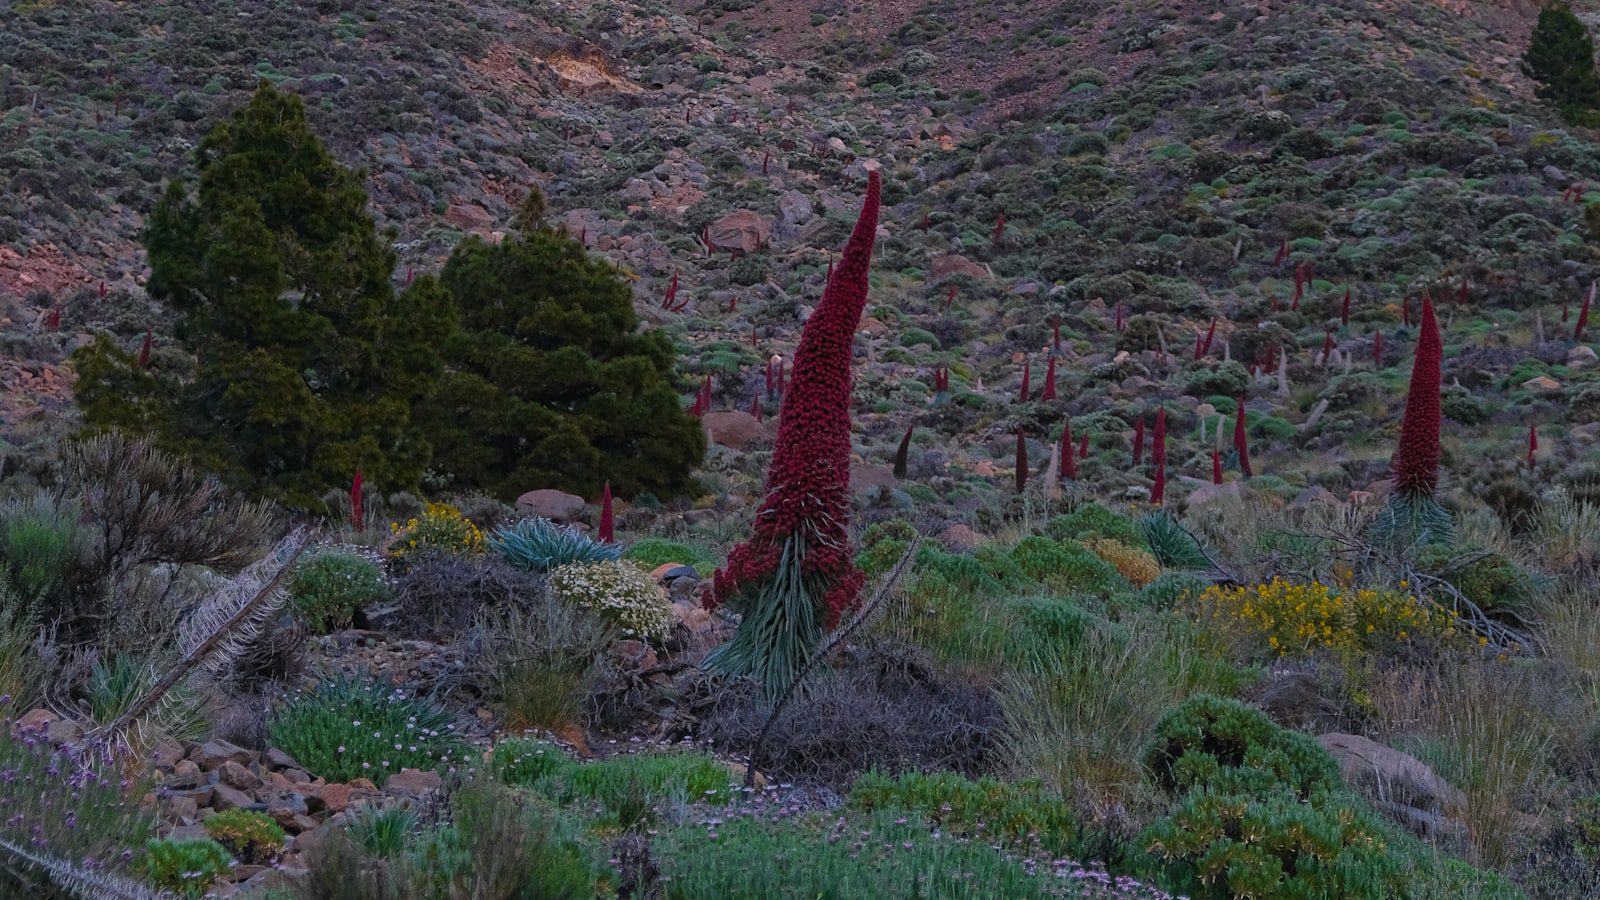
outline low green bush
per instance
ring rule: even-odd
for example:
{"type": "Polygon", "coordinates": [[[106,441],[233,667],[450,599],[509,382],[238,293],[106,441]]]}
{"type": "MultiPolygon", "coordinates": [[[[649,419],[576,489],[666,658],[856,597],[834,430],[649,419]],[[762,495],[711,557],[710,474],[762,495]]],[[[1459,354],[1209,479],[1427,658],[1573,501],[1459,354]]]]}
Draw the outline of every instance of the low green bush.
{"type": "Polygon", "coordinates": [[[1145,547],[1143,535],[1137,523],[1095,502],[1081,504],[1074,512],[1054,517],[1045,528],[1046,535],[1059,541],[1070,540],[1081,540],[1097,537],[1114,539],[1135,547],[1145,547]]]}
{"type": "Polygon", "coordinates": [[[512,740],[499,742],[491,753],[489,769],[499,781],[512,786],[529,789],[562,806],[593,803],[625,824],[648,817],[651,807],[670,800],[724,805],[734,796],[738,787],[728,766],[710,756],[686,753],[645,753],[621,755],[590,763],[579,763],[555,745],[535,740],[512,740]]]}
{"type": "Polygon", "coordinates": [[[263,864],[276,857],[283,848],[286,834],[279,824],[262,812],[235,808],[222,812],[203,820],[203,826],[207,834],[241,862],[248,864],[263,864]]]}
{"type": "Polygon", "coordinates": [[[953,773],[906,773],[895,779],[874,772],[861,776],[852,787],[848,800],[849,807],[870,813],[879,810],[898,810],[916,813],[948,834],[989,842],[1002,840],[1027,853],[1038,847],[1058,856],[1075,852],[1080,827],[1068,804],[1035,781],[1004,781],[988,777],[972,780],[953,773]]]}
{"type": "Polygon", "coordinates": [[[232,860],[227,851],[215,841],[209,839],[179,840],[160,839],[147,842],[145,855],[139,862],[140,872],[149,883],[187,898],[198,898],[204,896],[215,880],[230,869],[232,860]]]}
{"type": "Polygon", "coordinates": [[[365,777],[381,787],[389,777],[404,768],[434,770],[459,765],[470,757],[463,741],[456,736],[450,714],[439,704],[377,682],[324,681],[315,691],[296,697],[281,707],[268,720],[267,731],[271,745],[284,751],[313,774],[334,782],[343,782],[365,777]]]}
{"type": "Polygon", "coordinates": [[[329,550],[318,553],[296,567],[289,580],[288,591],[297,608],[310,626],[321,633],[349,627],[357,611],[364,607],[384,602],[391,596],[390,588],[377,562],[358,553],[340,550],[329,550]]]}

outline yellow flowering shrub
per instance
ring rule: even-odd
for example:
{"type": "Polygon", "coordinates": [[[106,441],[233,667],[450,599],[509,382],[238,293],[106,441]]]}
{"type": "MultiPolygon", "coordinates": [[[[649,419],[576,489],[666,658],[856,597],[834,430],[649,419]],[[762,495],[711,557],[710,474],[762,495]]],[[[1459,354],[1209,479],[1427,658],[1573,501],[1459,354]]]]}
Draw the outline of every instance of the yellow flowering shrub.
{"type": "Polygon", "coordinates": [[[1117,569],[1119,573],[1137,588],[1141,588],[1155,581],[1161,574],[1160,564],[1151,553],[1110,538],[1095,538],[1083,542],[1091,551],[1117,569]]]}
{"type": "Polygon", "coordinates": [[[624,636],[645,640],[659,640],[669,635],[675,623],[672,604],[650,574],[631,561],[598,561],[569,563],[551,570],[548,583],[551,590],[561,601],[587,608],[618,628],[624,636]]]}
{"type": "Polygon", "coordinates": [[[389,551],[392,556],[401,557],[425,550],[436,550],[473,555],[483,552],[486,540],[480,529],[451,504],[429,502],[421,517],[413,517],[403,524],[396,522],[390,525],[391,537],[389,551]]]}
{"type": "Polygon", "coordinates": [[[1445,640],[1465,639],[1465,629],[1458,625],[1454,613],[1418,596],[1390,590],[1343,589],[1316,582],[1305,584],[1278,579],[1248,587],[1210,587],[1187,601],[1190,612],[1202,625],[1255,642],[1260,641],[1276,656],[1299,656],[1326,650],[1351,657],[1386,645],[1426,639],[1445,640]]]}

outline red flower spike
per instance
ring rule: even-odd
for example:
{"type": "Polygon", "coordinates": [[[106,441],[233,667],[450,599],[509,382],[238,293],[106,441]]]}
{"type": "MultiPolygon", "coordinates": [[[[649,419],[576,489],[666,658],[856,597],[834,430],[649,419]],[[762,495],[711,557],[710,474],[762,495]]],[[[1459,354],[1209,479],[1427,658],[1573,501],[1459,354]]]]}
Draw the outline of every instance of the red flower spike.
{"type": "Polygon", "coordinates": [[[1193,354],[1193,358],[1196,362],[1201,359],[1203,355],[1203,336],[1196,333],[1193,354]]]}
{"type": "Polygon", "coordinates": [[[615,543],[613,497],[608,480],[604,485],[602,494],[600,516],[597,531],[598,540],[602,543],[608,544],[615,543]]]}
{"type": "Polygon", "coordinates": [[[861,213],[847,243],[835,277],[830,279],[816,310],[803,327],[794,359],[794,383],[783,401],[763,498],[750,539],[735,548],[702,599],[709,609],[751,590],[776,575],[780,553],[790,539],[799,539],[804,569],[830,586],[823,598],[825,627],[834,628],[843,614],[858,605],[864,578],[854,565],[849,533],[851,429],[852,347],[868,293],[868,277],[880,206],[881,180],[877,171],[871,171],[861,213]]]}
{"type": "Polygon", "coordinates": [[[1237,401],[1237,411],[1234,435],[1234,445],[1239,457],[1240,469],[1243,475],[1250,477],[1254,474],[1249,459],[1248,442],[1246,426],[1245,398],[1240,396],[1237,401]]]}
{"type": "Polygon", "coordinates": [[[1142,464],[1145,426],[1142,414],[1135,422],[1134,435],[1132,447],[1132,465],[1136,467],[1142,464]]]}
{"type": "Polygon", "coordinates": [[[1030,363],[1026,359],[1024,360],[1019,397],[1020,402],[1025,402],[1029,399],[1031,383],[1030,363]]]}
{"type": "Polygon", "coordinates": [[[1219,450],[1213,448],[1211,452],[1212,474],[1212,480],[1214,485],[1221,485],[1223,482],[1223,470],[1221,458],[1219,450]]]}
{"type": "Polygon", "coordinates": [[[1373,356],[1374,365],[1380,368],[1383,364],[1383,336],[1381,331],[1374,333],[1373,356]]]}
{"type": "Polygon", "coordinates": [[[1043,401],[1050,401],[1056,399],[1056,376],[1057,360],[1055,356],[1051,356],[1048,361],[1044,384],[1039,399],[1043,401]]]}
{"type": "Polygon", "coordinates": [[[153,333],[148,326],[147,331],[144,337],[137,363],[140,369],[146,369],[149,367],[153,341],[153,333]]]}
{"type": "Polygon", "coordinates": [[[767,176],[769,172],[770,156],[770,150],[764,154],[762,165],[762,175],[767,176]]]}
{"type": "Polygon", "coordinates": [[[1088,432],[1085,432],[1080,439],[1078,451],[1079,460],[1087,458],[1089,450],[1089,440],[1090,436],[1088,432]]]}
{"type": "Polygon", "coordinates": [[[1166,467],[1164,462],[1157,464],[1151,498],[1153,505],[1159,506],[1163,505],[1164,493],[1166,481],[1166,467]]]}
{"type": "Polygon", "coordinates": [[[365,517],[364,512],[364,480],[362,470],[358,468],[355,473],[350,491],[351,511],[351,522],[353,529],[359,532],[364,530],[365,517]]]}
{"type": "Polygon", "coordinates": [[[105,281],[103,280],[99,282],[97,295],[99,299],[105,299],[108,294],[108,287],[105,281]]]}
{"type": "Polygon", "coordinates": [[[1326,366],[1331,359],[1331,354],[1334,346],[1333,341],[1333,334],[1332,330],[1328,330],[1325,334],[1325,338],[1322,349],[1322,357],[1323,365],[1326,366]]]}
{"type": "Polygon", "coordinates": [[[1280,265],[1288,258],[1289,250],[1287,237],[1280,240],[1280,245],[1274,258],[1273,265],[1275,267],[1280,265]]]}
{"type": "Polygon", "coordinates": [[[914,432],[914,425],[908,427],[897,449],[893,466],[893,474],[898,479],[903,479],[907,477],[909,448],[914,432]]]}
{"type": "Polygon", "coordinates": [[[1157,412],[1151,450],[1151,462],[1158,467],[1163,467],[1166,462],[1166,414],[1165,407],[1160,407],[1157,412]]]}
{"type": "Polygon", "coordinates": [[[752,396],[750,413],[759,425],[764,420],[764,409],[759,394],[752,396]]]}
{"type": "Polygon", "coordinates": [[[1115,331],[1119,333],[1123,332],[1125,325],[1124,311],[1120,300],[1116,305],[1114,313],[1114,325],[1115,331]]]}
{"type": "Polygon", "coordinates": [[[1463,273],[1457,293],[1456,299],[1459,306],[1466,306],[1468,302],[1468,295],[1469,285],[1467,276],[1463,273]]]}
{"type": "Polygon", "coordinates": [[[1595,296],[1595,286],[1592,282],[1589,290],[1582,301],[1574,331],[1573,341],[1581,341],[1588,321],[1591,304],[1595,296]]]}
{"type": "Polygon", "coordinates": [[[1348,326],[1350,317],[1351,305],[1351,289],[1347,286],[1345,291],[1340,312],[1341,326],[1348,326]]]}
{"type": "Polygon", "coordinates": [[[1203,342],[1200,349],[1200,359],[1209,354],[1216,334],[1216,318],[1213,316],[1211,320],[1203,342]]]}
{"type": "Polygon", "coordinates": [[[58,331],[60,327],[61,313],[59,306],[53,306],[48,314],[47,323],[49,331],[58,331]]]}
{"type": "Polygon", "coordinates": [[[1006,219],[1004,212],[1001,212],[998,216],[991,236],[992,246],[999,247],[1005,237],[1006,219]]]}
{"type": "Polygon", "coordinates": [[[1441,392],[1442,343],[1431,299],[1425,294],[1422,307],[1420,331],[1397,450],[1393,462],[1396,490],[1402,493],[1431,497],[1437,488],[1441,455],[1440,433],[1442,421],[1441,392]]]}
{"type": "Polygon", "coordinates": [[[1028,457],[1025,432],[1023,428],[1019,427],[1016,434],[1015,469],[1015,488],[1017,493],[1021,494],[1025,490],[1028,474],[1028,457]]]}
{"type": "Polygon", "coordinates": [[[957,289],[956,285],[951,284],[948,288],[947,296],[945,306],[945,310],[948,311],[953,305],[956,299],[957,289]]]}
{"type": "Polygon", "coordinates": [[[775,387],[774,368],[774,360],[768,360],[765,369],[765,385],[766,393],[769,398],[773,396],[775,387]]]}
{"type": "Polygon", "coordinates": [[[931,215],[925,212],[921,222],[921,230],[928,231],[931,227],[931,215]]]}
{"type": "Polygon", "coordinates": [[[1067,479],[1076,480],[1078,475],[1076,461],[1074,455],[1073,440],[1070,425],[1070,419],[1065,423],[1063,434],[1060,443],[1060,470],[1067,479]]]}
{"type": "Polygon", "coordinates": [[[1058,319],[1054,324],[1053,328],[1052,347],[1052,353],[1059,353],[1061,349],[1060,323],[1058,319]]]}
{"type": "Polygon", "coordinates": [[[1535,467],[1535,454],[1538,448],[1538,442],[1536,429],[1536,425],[1530,423],[1528,437],[1528,443],[1526,455],[1526,461],[1527,467],[1531,472],[1535,467]]]}

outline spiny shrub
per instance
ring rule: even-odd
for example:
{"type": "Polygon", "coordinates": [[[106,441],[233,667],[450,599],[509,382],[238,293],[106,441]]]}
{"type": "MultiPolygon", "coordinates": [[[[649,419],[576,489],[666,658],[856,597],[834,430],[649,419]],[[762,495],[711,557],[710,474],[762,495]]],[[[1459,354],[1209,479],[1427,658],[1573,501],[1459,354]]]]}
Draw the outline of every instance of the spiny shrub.
{"type": "Polygon", "coordinates": [[[569,526],[561,527],[542,517],[530,517],[496,530],[488,541],[489,546],[512,564],[534,572],[547,573],[563,565],[617,560],[623,550],[619,545],[602,543],[569,526]]]}
{"type": "Polygon", "coordinates": [[[427,550],[434,550],[472,555],[482,552],[485,542],[482,531],[451,504],[429,502],[421,516],[411,518],[403,524],[397,522],[390,525],[391,537],[389,551],[392,556],[403,557],[427,550]]]}
{"type": "Polygon", "coordinates": [[[235,808],[219,813],[204,820],[203,826],[207,834],[241,862],[248,864],[261,864],[275,858],[282,849],[285,841],[285,833],[279,824],[262,812],[235,808]]]}
{"type": "Polygon", "coordinates": [[[563,601],[592,611],[617,628],[624,636],[648,640],[658,640],[668,635],[674,623],[672,606],[660,588],[648,574],[633,563],[617,561],[566,564],[554,570],[549,575],[550,589],[563,601]]]}
{"type": "Polygon", "coordinates": [[[311,628],[322,633],[349,627],[357,611],[364,607],[384,602],[390,597],[390,589],[377,562],[358,553],[341,550],[328,550],[317,554],[296,567],[289,581],[289,594],[311,628]]]}
{"type": "Polygon", "coordinates": [[[314,692],[296,697],[275,712],[267,724],[270,742],[306,767],[310,773],[338,783],[365,777],[381,787],[389,777],[404,768],[431,770],[457,766],[469,756],[463,742],[456,736],[449,712],[433,701],[378,683],[342,680],[323,682],[314,692]]]}
{"type": "Polygon", "coordinates": [[[1079,825],[1068,804],[1035,781],[1005,781],[989,777],[972,780],[953,773],[906,773],[894,779],[872,771],[858,778],[848,796],[849,807],[867,812],[883,809],[915,812],[946,833],[988,842],[999,840],[1030,853],[1037,846],[1057,855],[1072,852],[1079,837],[1079,825]]]}
{"type": "Polygon", "coordinates": [[[232,860],[227,851],[215,841],[209,839],[179,840],[162,839],[149,841],[139,867],[144,878],[152,884],[187,898],[198,898],[204,895],[216,879],[230,869],[232,860]]]}
{"type": "Polygon", "coordinates": [[[1085,546],[1096,555],[1110,564],[1136,588],[1142,588],[1155,580],[1161,573],[1160,565],[1149,552],[1109,538],[1096,538],[1085,541],[1085,546]]]}
{"type": "Polygon", "coordinates": [[[1170,568],[1198,570],[1208,568],[1210,564],[1204,549],[1197,540],[1178,525],[1169,512],[1162,510],[1149,513],[1141,517],[1139,525],[1147,544],[1161,565],[1170,568]]]}

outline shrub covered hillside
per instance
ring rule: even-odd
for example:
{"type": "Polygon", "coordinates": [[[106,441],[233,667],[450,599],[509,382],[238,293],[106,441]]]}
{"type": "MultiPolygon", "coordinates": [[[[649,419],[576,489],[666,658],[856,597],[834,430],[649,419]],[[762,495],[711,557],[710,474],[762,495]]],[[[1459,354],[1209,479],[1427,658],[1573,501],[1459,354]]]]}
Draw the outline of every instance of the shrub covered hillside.
{"type": "Polygon", "coordinates": [[[0,14],[0,896],[422,900],[1001,897],[1433,900],[1600,897],[1600,320],[1600,85],[1596,3],[1346,0],[1312,3],[725,0],[387,0],[14,0],[0,14]]]}

